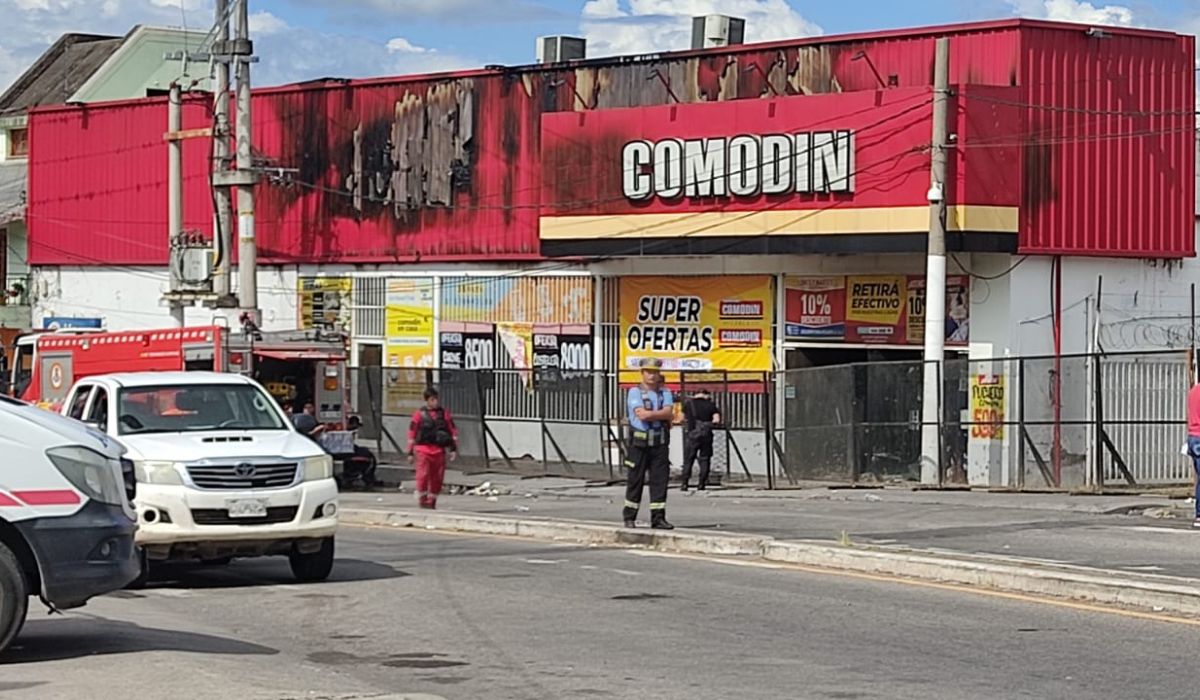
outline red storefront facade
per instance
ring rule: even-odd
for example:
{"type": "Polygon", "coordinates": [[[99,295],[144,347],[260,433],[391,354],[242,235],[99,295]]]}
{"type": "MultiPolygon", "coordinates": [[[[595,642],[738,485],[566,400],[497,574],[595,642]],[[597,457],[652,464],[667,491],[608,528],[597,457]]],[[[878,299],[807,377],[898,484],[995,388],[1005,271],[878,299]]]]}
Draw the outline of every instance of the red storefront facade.
{"type": "MultiPolygon", "coordinates": [[[[920,252],[925,244],[934,41],[950,37],[953,145],[947,194],[953,250],[1150,258],[1188,258],[1194,251],[1194,38],[1167,33],[1014,20],[543,66],[491,69],[444,75],[304,84],[256,91],[254,109],[256,150],[265,177],[259,188],[258,234],[264,263],[288,264],[537,261],[549,257],[920,252]]],[[[39,266],[165,265],[166,258],[166,102],[151,100],[39,110],[31,118],[29,203],[30,263],[39,266]]],[[[211,232],[207,140],[195,139],[185,149],[186,227],[211,232]]],[[[185,129],[208,126],[210,115],[199,99],[185,108],[185,129]]]]}

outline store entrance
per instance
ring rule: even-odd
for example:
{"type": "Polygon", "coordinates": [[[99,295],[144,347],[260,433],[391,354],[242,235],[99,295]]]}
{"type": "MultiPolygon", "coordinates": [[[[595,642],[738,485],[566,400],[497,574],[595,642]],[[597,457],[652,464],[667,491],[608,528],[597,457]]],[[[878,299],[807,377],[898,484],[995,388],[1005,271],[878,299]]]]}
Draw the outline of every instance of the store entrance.
{"type": "MultiPolygon", "coordinates": [[[[920,477],[921,439],[921,413],[924,365],[920,349],[798,347],[787,351],[783,383],[784,465],[790,481],[812,480],[851,483],[876,483],[918,481],[920,477]]],[[[944,391],[946,413],[957,425],[962,407],[957,391],[944,391]]],[[[957,430],[946,431],[947,456],[959,452],[957,430]]],[[[953,373],[966,363],[947,361],[947,371],[953,373]]],[[[958,382],[947,376],[948,384],[958,387],[958,382]]],[[[942,460],[948,466],[959,460],[942,460]]]]}

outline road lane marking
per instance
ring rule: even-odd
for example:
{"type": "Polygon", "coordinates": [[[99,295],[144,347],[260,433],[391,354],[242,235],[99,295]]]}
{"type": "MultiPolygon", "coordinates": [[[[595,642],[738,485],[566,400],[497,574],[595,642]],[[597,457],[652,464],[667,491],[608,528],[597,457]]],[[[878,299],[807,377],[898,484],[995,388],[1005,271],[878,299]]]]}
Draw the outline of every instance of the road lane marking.
{"type": "Polygon", "coordinates": [[[640,556],[681,559],[754,568],[795,571],[819,575],[843,577],[885,583],[896,583],[925,588],[986,596],[1033,604],[1047,605],[1080,611],[1114,615],[1142,620],[1200,627],[1200,619],[1173,616],[1166,613],[1146,612],[1039,596],[952,584],[917,580],[883,574],[876,574],[815,567],[796,564],[776,563],[753,560],[735,560],[719,557],[663,552],[652,550],[625,550],[632,554],[640,556]]]}
{"type": "Polygon", "coordinates": [[[642,575],[640,574],[642,573],[633,571],[621,569],[610,569],[611,572],[616,573],[622,575],[634,577],[642,575]]]}
{"type": "MultiPolygon", "coordinates": [[[[641,547],[588,545],[593,548],[624,552],[635,555],[687,559],[703,562],[756,568],[797,571],[821,575],[846,577],[888,583],[894,583],[940,590],[993,597],[1034,604],[1040,604],[1087,612],[1113,615],[1149,621],[1200,627],[1200,619],[1177,617],[1163,613],[1144,612],[1037,596],[950,584],[924,581],[891,576],[762,561],[749,559],[741,560],[662,552],[641,547]]],[[[483,537],[529,543],[533,538],[510,535],[495,535],[479,533],[468,533],[442,530],[435,533],[440,536],[454,536],[466,538],[478,538],[483,537]]],[[[342,527],[389,531],[401,533],[413,530],[386,525],[346,524],[342,527]]],[[[578,547],[582,545],[546,542],[549,546],[578,547]]]]}
{"type": "Polygon", "coordinates": [[[553,560],[549,559],[538,559],[524,559],[525,563],[533,565],[556,565],[568,562],[564,559],[557,559],[553,560]]]}

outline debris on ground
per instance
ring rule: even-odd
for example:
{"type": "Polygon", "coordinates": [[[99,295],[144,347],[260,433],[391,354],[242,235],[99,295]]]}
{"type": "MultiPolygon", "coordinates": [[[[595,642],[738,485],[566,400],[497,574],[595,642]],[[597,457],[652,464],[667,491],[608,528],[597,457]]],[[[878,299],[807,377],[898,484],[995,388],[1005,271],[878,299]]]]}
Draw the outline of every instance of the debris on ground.
{"type": "Polygon", "coordinates": [[[466,495],[485,497],[494,497],[504,495],[511,495],[511,489],[501,486],[495,486],[489,481],[482,484],[472,489],[465,491],[466,495]]]}
{"type": "Polygon", "coordinates": [[[517,506],[516,507],[516,511],[519,512],[530,512],[531,508],[527,506],[519,505],[517,506]]]}
{"type": "Polygon", "coordinates": [[[499,502],[499,498],[496,496],[490,496],[485,499],[489,502],[494,503],[495,503],[499,502]]]}
{"type": "Polygon", "coordinates": [[[868,502],[879,502],[883,501],[883,498],[875,494],[866,494],[863,499],[868,502]]]}

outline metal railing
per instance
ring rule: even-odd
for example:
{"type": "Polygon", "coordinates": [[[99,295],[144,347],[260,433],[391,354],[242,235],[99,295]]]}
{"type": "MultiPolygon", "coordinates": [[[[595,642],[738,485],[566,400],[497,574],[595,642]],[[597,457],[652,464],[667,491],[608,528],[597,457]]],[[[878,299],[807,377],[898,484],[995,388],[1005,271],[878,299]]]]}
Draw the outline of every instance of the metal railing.
{"type": "Polygon", "coordinates": [[[6,275],[4,279],[4,286],[0,293],[0,304],[10,306],[29,306],[31,298],[31,279],[29,275],[6,275]]]}
{"type": "MultiPolygon", "coordinates": [[[[701,387],[710,390],[726,422],[716,442],[715,471],[777,487],[816,481],[847,483],[916,482],[922,474],[922,431],[938,431],[939,485],[983,484],[1024,489],[1060,489],[1189,483],[1192,466],[1179,450],[1186,438],[1186,395],[1193,373],[1188,352],[1162,352],[949,360],[945,363],[873,362],[762,373],[714,372],[666,376],[680,404],[701,387]],[[939,372],[941,423],[932,426],[921,421],[925,370],[939,372]]],[[[363,435],[376,438],[383,453],[403,453],[408,425],[426,385],[439,384],[443,401],[457,418],[462,438],[461,462],[470,469],[620,479],[624,452],[625,390],[638,381],[636,372],[563,372],[553,369],[395,369],[378,367],[353,370],[354,402],[366,425],[363,435]]],[[[674,466],[679,464],[683,446],[672,445],[674,466]]]]}

